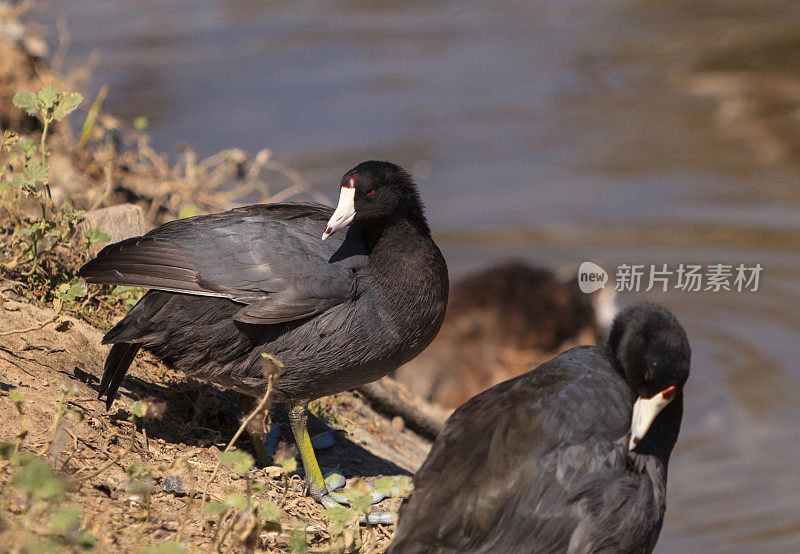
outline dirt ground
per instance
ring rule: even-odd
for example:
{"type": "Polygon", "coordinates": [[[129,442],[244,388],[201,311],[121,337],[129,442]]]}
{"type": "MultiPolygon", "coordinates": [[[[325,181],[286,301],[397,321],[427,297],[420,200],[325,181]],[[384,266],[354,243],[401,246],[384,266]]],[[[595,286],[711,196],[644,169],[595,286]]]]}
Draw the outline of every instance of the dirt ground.
{"type": "MultiPolygon", "coordinates": [[[[81,528],[96,537],[98,551],[134,552],[142,547],[180,538],[190,550],[214,550],[221,529],[217,517],[200,513],[201,493],[216,466],[218,450],[224,449],[239,424],[235,395],[175,374],[147,356],[140,356],[123,383],[120,396],[108,413],[95,395],[107,347],[100,345],[101,332],[81,321],[65,316],[39,329],[9,335],[7,331],[32,328],[54,319],[54,311],[38,308],[5,290],[0,297],[0,390],[0,438],[8,442],[21,441],[21,449],[37,453],[47,448],[46,457],[68,486],[62,503],[76,505],[81,513],[81,528]],[[136,435],[132,435],[131,408],[139,397],[149,399],[158,417],[136,419],[136,435]],[[137,482],[136,473],[144,473],[151,489],[148,511],[137,482]],[[8,397],[12,388],[24,396],[20,414],[8,397]]],[[[320,465],[337,468],[347,476],[362,476],[367,483],[380,476],[410,475],[424,459],[429,443],[376,412],[353,392],[322,400],[315,411],[333,422],[338,435],[335,447],[320,451],[320,465]]],[[[251,493],[256,501],[269,500],[281,507],[282,532],[258,529],[256,541],[244,533],[232,514],[222,524],[223,530],[233,527],[220,548],[230,551],[286,551],[294,533],[303,529],[309,546],[326,549],[332,544],[319,506],[304,494],[302,479],[294,473],[285,481],[269,477],[263,468],[251,469],[248,479],[263,484],[263,490],[251,493]]],[[[0,543],[18,549],[39,535],[37,517],[14,518],[30,509],[30,500],[8,485],[13,468],[7,461],[1,468],[3,524],[0,543]]],[[[233,493],[244,494],[248,480],[224,466],[208,489],[209,497],[220,500],[233,493]]],[[[363,551],[380,551],[389,543],[391,527],[361,527],[363,551]]],[[[323,430],[327,424],[316,418],[311,433],[323,430]]],[[[243,438],[237,446],[247,451],[249,441],[243,438]]],[[[376,508],[390,508],[391,500],[376,508]]]]}

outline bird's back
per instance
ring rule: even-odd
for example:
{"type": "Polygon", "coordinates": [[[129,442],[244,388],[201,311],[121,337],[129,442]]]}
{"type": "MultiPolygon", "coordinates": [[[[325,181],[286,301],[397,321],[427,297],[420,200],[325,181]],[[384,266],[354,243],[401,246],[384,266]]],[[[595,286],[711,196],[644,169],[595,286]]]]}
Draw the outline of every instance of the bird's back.
{"type": "Polygon", "coordinates": [[[586,552],[602,550],[650,550],[655,543],[646,512],[659,509],[647,461],[629,455],[624,440],[630,423],[632,400],[624,381],[616,374],[600,348],[578,347],[566,352],[525,375],[502,383],[473,398],[453,414],[415,478],[415,491],[402,509],[393,552],[461,551],[466,552],[586,552]]]}

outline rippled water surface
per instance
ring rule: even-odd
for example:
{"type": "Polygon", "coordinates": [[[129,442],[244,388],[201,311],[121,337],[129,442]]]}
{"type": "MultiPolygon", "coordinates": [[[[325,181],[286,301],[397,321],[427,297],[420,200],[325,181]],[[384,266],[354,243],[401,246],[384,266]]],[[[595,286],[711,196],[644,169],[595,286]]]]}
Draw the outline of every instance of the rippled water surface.
{"type": "Polygon", "coordinates": [[[412,169],[420,181],[432,223],[455,275],[511,255],[553,267],[594,258],[612,272],[619,264],[759,263],[764,267],[758,292],[622,293],[621,303],[647,298],[668,304],[687,327],[695,353],[683,430],[670,468],[669,509],[658,552],[800,550],[800,258],[800,4],[774,1],[484,1],[326,2],[72,0],[54,3],[38,18],[50,26],[61,16],[69,31],[68,68],[95,59],[91,89],[110,83],[109,109],[125,119],[147,115],[157,148],[174,151],[176,143],[187,140],[205,155],[233,145],[253,151],[267,147],[331,196],[342,173],[363,158],[388,158],[412,169]]]}

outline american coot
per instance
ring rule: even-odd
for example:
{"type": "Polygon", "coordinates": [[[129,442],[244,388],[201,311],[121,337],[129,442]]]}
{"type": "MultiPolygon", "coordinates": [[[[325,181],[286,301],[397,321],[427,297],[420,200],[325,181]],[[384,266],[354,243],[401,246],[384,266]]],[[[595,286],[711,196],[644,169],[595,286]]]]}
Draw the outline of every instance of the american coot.
{"type": "Polygon", "coordinates": [[[290,419],[306,473],[310,493],[319,500],[329,499],[306,429],[307,401],[377,380],[417,355],[430,343],[442,324],[448,295],[448,276],[445,262],[430,234],[419,195],[411,176],[395,164],[369,160],[347,172],[341,182],[340,198],[336,211],[321,205],[298,203],[246,206],[223,213],[172,221],[144,235],[107,246],[79,272],[89,282],[151,288],[125,318],[106,334],[102,342],[114,344],[107,358],[100,389],[109,407],[137,351],[143,346],[173,368],[256,398],[265,392],[262,352],[273,355],[286,365],[275,383],[276,402],[291,402],[290,419]]]}
{"type": "Polygon", "coordinates": [[[402,509],[392,553],[430,552],[649,552],[654,548],[664,517],[668,459],[678,435],[682,415],[683,387],[689,375],[690,349],[686,335],[676,318],[665,308],[651,304],[640,304],[624,309],[614,320],[606,348],[587,346],[575,347],[528,373],[498,385],[473,398],[452,415],[414,479],[415,490],[402,509]]]}
{"type": "Polygon", "coordinates": [[[592,294],[585,294],[578,289],[577,267],[558,273],[515,260],[496,264],[487,269],[466,275],[452,284],[445,322],[437,337],[422,354],[396,371],[393,377],[408,387],[411,392],[448,408],[456,408],[473,396],[504,380],[517,376],[563,351],[579,344],[596,344],[605,337],[615,312],[613,287],[602,289],[592,294]]]}

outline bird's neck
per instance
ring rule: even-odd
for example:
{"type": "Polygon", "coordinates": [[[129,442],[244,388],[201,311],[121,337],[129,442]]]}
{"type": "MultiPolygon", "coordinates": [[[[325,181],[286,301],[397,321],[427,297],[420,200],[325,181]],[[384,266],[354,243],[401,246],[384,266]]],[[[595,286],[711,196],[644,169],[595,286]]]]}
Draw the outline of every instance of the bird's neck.
{"type": "Polygon", "coordinates": [[[413,249],[418,243],[431,241],[430,230],[424,218],[413,218],[396,216],[392,218],[384,218],[378,221],[365,223],[361,225],[364,237],[364,243],[371,257],[373,253],[380,257],[383,252],[394,251],[405,242],[410,244],[413,249]]]}
{"type": "Polygon", "coordinates": [[[369,254],[369,272],[371,287],[380,293],[375,295],[376,301],[392,321],[387,322],[413,337],[408,339],[412,342],[418,342],[423,348],[433,338],[441,325],[446,307],[449,288],[449,282],[446,263],[440,251],[431,237],[427,228],[407,219],[400,219],[380,228],[364,228],[365,241],[369,254]]]}

